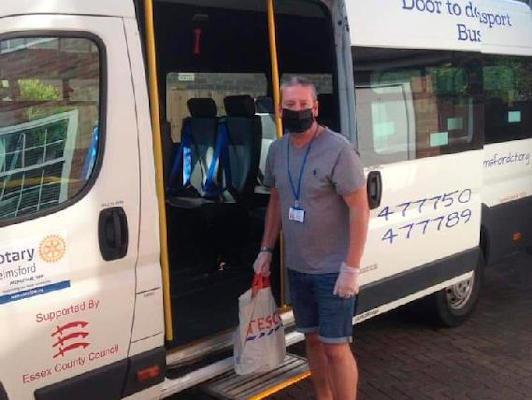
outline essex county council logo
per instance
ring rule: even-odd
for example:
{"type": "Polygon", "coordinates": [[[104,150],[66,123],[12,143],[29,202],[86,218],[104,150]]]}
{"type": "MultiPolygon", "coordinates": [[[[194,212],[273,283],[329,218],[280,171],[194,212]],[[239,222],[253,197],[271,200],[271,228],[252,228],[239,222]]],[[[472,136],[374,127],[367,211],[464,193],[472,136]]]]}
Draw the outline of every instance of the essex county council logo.
{"type": "Polygon", "coordinates": [[[39,254],[41,259],[46,262],[50,263],[57,262],[62,259],[65,254],[66,250],[66,244],[63,238],[57,235],[51,235],[44,238],[41,242],[39,248],[39,254]]]}

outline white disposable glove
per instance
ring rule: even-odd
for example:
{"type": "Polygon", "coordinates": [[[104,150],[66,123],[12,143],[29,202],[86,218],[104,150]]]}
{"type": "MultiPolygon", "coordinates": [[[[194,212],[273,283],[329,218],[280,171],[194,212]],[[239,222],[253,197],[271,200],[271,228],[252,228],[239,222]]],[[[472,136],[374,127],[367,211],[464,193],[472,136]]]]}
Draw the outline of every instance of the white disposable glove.
{"type": "Polygon", "coordinates": [[[272,253],[267,251],[260,251],[253,265],[253,268],[256,274],[262,274],[262,276],[267,277],[270,275],[270,267],[272,260],[272,253]]]}
{"type": "Polygon", "coordinates": [[[343,298],[348,298],[358,294],[359,290],[359,284],[358,279],[360,272],[360,268],[356,267],[357,268],[348,266],[344,261],[341,266],[339,275],[336,282],[333,294],[343,298]]]}

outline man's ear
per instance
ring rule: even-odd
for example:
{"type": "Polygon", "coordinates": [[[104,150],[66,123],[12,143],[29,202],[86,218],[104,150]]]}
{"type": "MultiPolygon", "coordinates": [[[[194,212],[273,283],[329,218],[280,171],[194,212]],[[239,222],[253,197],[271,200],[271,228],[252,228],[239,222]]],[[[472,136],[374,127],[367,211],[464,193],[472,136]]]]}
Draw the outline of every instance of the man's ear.
{"type": "Polygon", "coordinates": [[[313,113],[315,118],[317,118],[319,115],[319,103],[316,99],[313,109],[314,107],[313,113]]]}

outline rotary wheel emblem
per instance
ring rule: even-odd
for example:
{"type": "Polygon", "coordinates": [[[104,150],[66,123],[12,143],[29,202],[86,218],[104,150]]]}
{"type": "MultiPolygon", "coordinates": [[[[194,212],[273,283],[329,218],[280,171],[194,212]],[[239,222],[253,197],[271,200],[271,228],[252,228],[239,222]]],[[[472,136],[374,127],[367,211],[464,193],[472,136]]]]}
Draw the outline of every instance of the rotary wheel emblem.
{"type": "Polygon", "coordinates": [[[41,243],[39,249],[40,258],[44,261],[50,263],[57,262],[62,259],[66,251],[66,244],[63,238],[57,235],[51,235],[46,237],[41,243]]]}

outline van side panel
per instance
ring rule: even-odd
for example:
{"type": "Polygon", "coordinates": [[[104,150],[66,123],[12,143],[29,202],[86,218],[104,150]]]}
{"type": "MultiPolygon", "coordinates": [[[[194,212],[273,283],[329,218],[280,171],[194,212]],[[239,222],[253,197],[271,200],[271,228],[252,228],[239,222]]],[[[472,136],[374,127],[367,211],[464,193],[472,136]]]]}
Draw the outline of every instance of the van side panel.
{"type": "Polygon", "coordinates": [[[346,2],[351,29],[351,45],[362,46],[396,48],[433,49],[469,51],[497,52],[503,54],[530,54],[530,39],[532,32],[530,21],[531,14],[529,6],[521,2],[509,0],[483,0],[479,1],[459,0],[447,2],[420,0],[375,0],[370,2],[350,1],[346,2]]]}
{"type": "MultiPolygon", "coordinates": [[[[484,204],[482,222],[486,230],[486,239],[488,262],[493,263],[512,252],[532,244],[532,223],[530,219],[532,212],[532,138],[485,145],[484,150],[482,199],[484,204]]],[[[531,136],[532,132],[524,132],[531,136]]]]}
{"type": "MultiPolygon", "coordinates": [[[[35,51],[48,61],[35,68],[10,72],[12,80],[40,78],[71,80],[71,97],[63,96],[54,111],[76,106],[85,92],[75,89],[89,86],[83,73],[86,64],[80,63],[67,70],[71,75],[62,75],[52,67],[59,54],[81,59],[84,51],[95,51],[90,48],[73,53],[72,49],[89,40],[97,44],[100,57],[99,100],[103,107],[98,120],[99,140],[104,141],[98,151],[94,184],[80,198],[45,216],[30,218],[0,228],[0,250],[35,248],[36,267],[45,271],[53,269],[58,281],[69,282],[53,291],[40,293],[30,297],[14,298],[0,304],[0,360],[0,376],[9,399],[32,400],[37,389],[43,395],[60,381],[66,385],[72,379],[89,379],[76,387],[91,386],[93,398],[104,398],[109,389],[104,382],[110,382],[114,392],[121,391],[123,386],[115,386],[125,374],[131,339],[135,294],[135,266],[137,262],[140,202],[138,147],[134,97],[123,24],[120,18],[55,15],[32,15],[1,18],[0,41],[5,37],[45,38],[39,42],[49,45],[35,51]],[[39,252],[39,244],[51,235],[62,238],[64,244],[63,251],[55,255],[53,260],[39,252]],[[128,240],[125,252],[108,261],[104,260],[103,243],[118,246],[127,235],[128,240]],[[102,217],[112,209],[122,211],[110,220],[102,217]],[[56,48],[50,48],[49,38],[57,36],[68,40],[55,40],[56,48]],[[105,374],[101,368],[109,368],[114,372],[105,374]]],[[[18,125],[12,125],[10,118],[0,114],[5,129],[19,130],[18,125]]],[[[77,148],[79,152],[87,151],[87,144],[80,143],[77,148]]],[[[24,101],[14,97],[14,106],[24,106],[24,101]]],[[[30,45],[27,51],[28,57],[35,57],[30,45]]],[[[78,108],[78,115],[86,111],[78,108]]],[[[76,121],[67,123],[75,127],[76,121]]],[[[16,57],[17,51],[8,54],[16,57]]],[[[28,63],[21,57],[21,64],[28,63]]]]}
{"type": "Polygon", "coordinates": [[[135,314],[131,345],[129,355],[131,356],[163,345],[164,339],[164,329],[161,270],[160,263],[160,252],[158,220],[158,206],[155,185],[155,175],[149,105],[140,34],[135,20],[124,20],[124,27],[128,44],[128,50],[132,75],[132,79],[135,95],[137,124],[138,128],[138,149],[140,157],[140,170],[141,204],[139,242],[139,255],[136,268],[137,277],[135,314]]]}
{"type": "Polygon", "coordinates": [[[530,221],[530,215],[532,215],[532,197],[528,197],[491,207],[483,206],[482,224],[485,229],[485,249],[488,263],[495,263],[513,252],[527,248],[532,246],[532,224],[530,221]]]}

